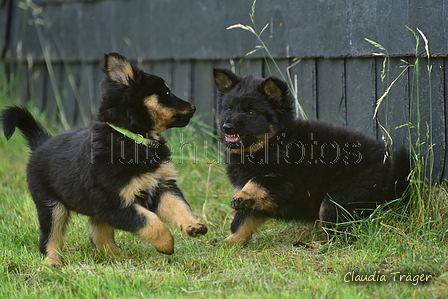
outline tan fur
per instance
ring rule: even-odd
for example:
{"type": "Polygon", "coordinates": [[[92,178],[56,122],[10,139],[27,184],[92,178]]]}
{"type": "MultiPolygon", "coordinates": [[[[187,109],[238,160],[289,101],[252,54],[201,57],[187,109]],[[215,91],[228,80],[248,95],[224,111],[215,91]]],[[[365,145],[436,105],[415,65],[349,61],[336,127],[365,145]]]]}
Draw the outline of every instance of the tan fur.
{"type": "Polygon", "coordinates": [[[114,56],[110,56],[108,59],[108,63],[106,71],[108,76],[113,80],[117,82],[125,85],[129,85],[129,79],[134,79],[134,75],[131,64],[127,61],[119,59],[118,58],[114,56]]]}
{"type": "Polygon", "coordinates": [[[166,192],[160,196],[160,202],[157,209],[156,214],[160,216],[162,220],[163,220],[179,228],[184,234],[195,237],[203,234],[204,225],[199,223],[194,217],[190,208],[187,203],[180,199],[175,195],[169,192],[166,192]]]}
{"type": "Polygon", "coordinates": [[[145,226],[136,232],[143,240],[148,242],[152,244],[156,249],[158,251],[165,254],[174,254],[174,240],[170,232],[165,225],[159,218],[156,214],[146,209],[138,204],[133,204],[138,213],[142,215],[146,218],[147,222],[145,226]]]}
{"type": "Polygon", "coordinates": [[[46,250],[48,259],[47,261],[48,265],[55,266],[63,266],[62,259],[60,252],[63,248],[63,239],[66,225],[70,212],[63,204],[57,203],[54,207],[52,211],[52,231],[51,231],[46,250]]]}
{"type": "Polygon", "coordinates": [[[225,75],[220,72],[219,72],[215,75],[214,80],[216,85],[220,92],[224,92],[231,87],[233,83],[232,82],[229,78],[229,77],[225,75]]]}
{"type": "Polygon", "coordinates": [[[251,239],[252,235],[259,229],[259,227],[263,225],[267,219],[268,218],[262,217],[257,217],[257,218],[249,216],[244,221],[239,227],[237,231],[229,236],[223,241],[226,243],[235,243],[243,245],[244,244],[251,239]]]}
{"type": "Polygon", "coordinates": [[[154,126],[155,131],[159,133],[165,131],[173,121],[173,117],[177,111],[172,108],[165,107],[159,104],[158,95],[153,95],[144,99],[144,104],[147,108],[152,118],[156,122],[154,126]]]}
{"type": "Polygon", "coordinates": [[[282,99],[282,94],[281,90],[272,80],[268,80],[265,85],[263,90],[268,97],[273,99],[277,102],[280,102],[282,99]]]}
{"type": "Polygon", "coordinates": [[[171,163],[162,163],[159,167],[156,172],[150,173],[145,173],[141,175],[133,177],[128,184],[120,191],[120,195],[123,201],[123,206],[127,207],[133,204],[136,196],[140,195],[141,192],[144,191],[151,193],[156,186],[160,184],[161,180],[174,180],[176,179],[174,167],[171,163]]]}
{"type": "Polygon", "coordinates": [[[243,188],[243,189],[235,194],[232,198],[241,198],[245,200],[249,200],[251,199],[255,201],[254,205],[251,207],[263,210],[270,211],[276,209],[276,204],[272,201],[270,196],[268,190],[262,186],[250,180],[243,188]]]}
{"type": "Polygon", "coordinates": [[[121,249],[115,244],[114,237],[114,228],[108,224],[97,220],[98,219],[90,218],[90,223],[91,227],[90,232],[90,238],[92,242],[93,242],[97,249],[107,251],[117,252],[121,252],[121,249]]]}

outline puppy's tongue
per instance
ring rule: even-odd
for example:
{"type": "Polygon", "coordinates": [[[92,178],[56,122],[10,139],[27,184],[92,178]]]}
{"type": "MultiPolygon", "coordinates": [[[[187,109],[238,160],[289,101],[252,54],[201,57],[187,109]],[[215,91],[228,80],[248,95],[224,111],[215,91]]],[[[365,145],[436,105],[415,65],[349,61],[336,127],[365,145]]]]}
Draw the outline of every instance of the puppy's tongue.
{"type": "Polygon", "coordinates": [[[230,142],[234,143],[239,142],[241,141],[241,137],[237,134],[232,134],[234,135],[225,135],[225,138],[226,142],[230,142]]]}

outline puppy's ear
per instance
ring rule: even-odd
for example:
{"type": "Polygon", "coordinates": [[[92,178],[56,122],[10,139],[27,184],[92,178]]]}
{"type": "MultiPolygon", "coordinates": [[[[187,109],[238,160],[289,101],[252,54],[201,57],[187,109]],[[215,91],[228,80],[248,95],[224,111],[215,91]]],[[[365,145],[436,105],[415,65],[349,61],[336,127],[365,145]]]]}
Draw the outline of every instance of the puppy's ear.
{"type": "Polygon", "coordinates": [[[214,68],[213,71],[215,84],[219,91],[219,92],[223,93],[225,92],[235,85],[236,85],[239,80],[238,76],[237,76],[232,72],[231,71],[226,69],[214,68]]]}
{"type": "Polygon", "coordinates": [[[288,89],[288,88],[285,82],[277,78],[273,77],[269,77],[264,80],[261,85],[263,92],[267,95],[268,99],[272,100],[273,102],[277,104],[281,104],[283,101],[287,93],[288,89]]]}
{"type": "Polygon", "coordinates": [[[107,76],[112,80],[116,82],[124,85],[129,86],[130,81],[134,79],[134,72],[131,64],[127,61],[125,57],[116,53],[104,54],[104,71],[107,76]]]}

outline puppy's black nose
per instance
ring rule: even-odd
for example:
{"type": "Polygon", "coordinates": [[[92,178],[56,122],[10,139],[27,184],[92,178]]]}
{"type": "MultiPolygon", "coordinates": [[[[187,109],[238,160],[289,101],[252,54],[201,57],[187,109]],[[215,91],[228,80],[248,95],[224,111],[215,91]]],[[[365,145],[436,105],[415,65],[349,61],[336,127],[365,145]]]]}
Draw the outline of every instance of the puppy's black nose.
{"type": "Polygon", "coordinates": [[[191,109],[194,111],[192,112],[196,112],[196,107],[194,105],[190,104],[191,105],[191,109]]]}
{"type": "Polygon", "coordinates": [[[222,128],[226,130],[230,130],[234,128],[234,126],[232,124],[228,123],[224,123],[222,126],[222,128]]]}

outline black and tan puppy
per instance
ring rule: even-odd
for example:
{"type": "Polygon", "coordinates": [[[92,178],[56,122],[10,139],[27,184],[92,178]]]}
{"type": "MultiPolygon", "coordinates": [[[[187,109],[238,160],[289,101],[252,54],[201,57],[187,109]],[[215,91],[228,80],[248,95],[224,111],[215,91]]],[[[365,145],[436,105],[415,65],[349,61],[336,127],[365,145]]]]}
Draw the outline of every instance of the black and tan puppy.
{"type": "Polygon", "coordinates": [[[409,159],[406,150],[401,150],[394,154],[392,158],[387,156],[383,142],[369,137],[356,131],[317,120],[309,121],[295,118],[294,101],[285,82],[273,77],[264,79],[251,76],[239,77],[230,71],[223,69],[214,69],[214,79],[219,92],[218,123],[220,134],[227,147],[227,175],[236,192],[230,205],[237,211],[231,226],[231,234],[225,241],[229,243],[243,243],[249,240],[255,231],[269,218],[312,221],[318,220],[327,225],[349,220],[356,216],[365,217],[379,204],[400,197],[407,186],[407,176],[409,172],[409,159]]]}
{"type": "Polygon", "coordinates": [[[90,127],[71,131],[51,137],[26,109],[12,106],[2,112],[4,134],[8,140],[17,127],[27,141],[32,153],[27,169],[28,185],[37,209],[40,226],[40,251],[47,256],[49,265],[62,265],[61,251],[63,247],[63,237],[70,210],[89,216],[91,226],[90,239],[99,250],[121,251],[114,242],[114,229],[132,232],[149,242],[161,253],[170,254],[174,253],[174,243],[172,235],[162,221],[175,225],[184,233],[193,237],[205,234],[208,228],[194,218],[189,205],[176,185],[175,171],[170,161],[170,151],[160,133],[168,128],[186,126],[195,111],[195,107],[175,96],[162,78],[146,73],[132,65],[121,55],[113,53],[105,55],[104,70],[106,77],[102,83],[102,99],[99,105],[98,121],[90,127]]]}

